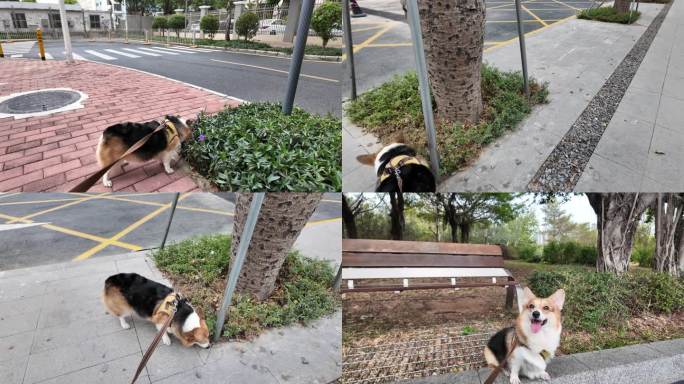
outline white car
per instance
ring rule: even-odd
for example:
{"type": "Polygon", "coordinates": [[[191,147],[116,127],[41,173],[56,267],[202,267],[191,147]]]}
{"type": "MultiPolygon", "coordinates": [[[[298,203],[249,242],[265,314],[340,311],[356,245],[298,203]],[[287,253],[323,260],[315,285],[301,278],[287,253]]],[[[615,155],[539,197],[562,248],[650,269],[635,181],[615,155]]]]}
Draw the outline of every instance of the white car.
{"type": "Polygon", "coordinates": [[[281,34],[285,32],[287,22],[282,19],[265,19],[260,21],[260,32],[265,33],[272,35],[281,34]]]}

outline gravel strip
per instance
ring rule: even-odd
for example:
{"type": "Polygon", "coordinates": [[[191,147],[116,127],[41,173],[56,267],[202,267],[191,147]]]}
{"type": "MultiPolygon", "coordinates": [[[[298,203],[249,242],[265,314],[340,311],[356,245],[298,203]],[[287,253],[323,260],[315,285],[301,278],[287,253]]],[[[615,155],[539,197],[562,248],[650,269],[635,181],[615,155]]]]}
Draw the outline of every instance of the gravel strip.
{"type": "Polygon", "coordinates": [[[602,136],[639,67],[670,8],[671,3],[667,3],[631,50],[591,101],[528,184],[527,189],[531,191],[549,191],[558,192],[565,191],[569,192],[574,189],[602,136]]]}

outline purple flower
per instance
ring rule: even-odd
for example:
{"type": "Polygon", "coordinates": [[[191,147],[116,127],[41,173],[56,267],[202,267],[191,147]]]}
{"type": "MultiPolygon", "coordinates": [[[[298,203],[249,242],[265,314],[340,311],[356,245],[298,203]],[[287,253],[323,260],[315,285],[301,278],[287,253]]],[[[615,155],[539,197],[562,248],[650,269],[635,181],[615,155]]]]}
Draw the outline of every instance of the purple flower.
{"type": "Polygon", "coordinates": [[[201,142],[205,141],[206,137],[204,134],[200,134],[198,138],[198,141],[201,142]]]}

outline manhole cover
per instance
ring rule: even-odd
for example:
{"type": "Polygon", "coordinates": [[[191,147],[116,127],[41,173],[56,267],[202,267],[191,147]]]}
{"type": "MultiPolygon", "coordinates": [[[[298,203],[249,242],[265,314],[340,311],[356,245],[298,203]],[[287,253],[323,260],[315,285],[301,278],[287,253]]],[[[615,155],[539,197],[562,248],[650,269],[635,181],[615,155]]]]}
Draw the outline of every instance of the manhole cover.
{"type": "Polygon", "coordinates": [[[0,102],[0,113],[7,114],[30,114],[38,112],[47,112],[62,108],[81,99],[81,94],[75,91],[59,90],[50,90],[48,91],[41,91],[15,96],[0,102]]]}

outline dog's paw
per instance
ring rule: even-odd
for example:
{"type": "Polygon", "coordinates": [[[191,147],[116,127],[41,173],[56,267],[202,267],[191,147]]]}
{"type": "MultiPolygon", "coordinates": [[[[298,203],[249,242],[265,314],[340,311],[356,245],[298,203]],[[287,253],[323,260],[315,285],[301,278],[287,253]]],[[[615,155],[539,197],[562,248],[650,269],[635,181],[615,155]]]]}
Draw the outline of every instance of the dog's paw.
{"type": "Polygon", "coordinates": [[[111,188],[112,186],[112,181],[110,180],[103,180],[103,183],[104,187],[111,188]]]}
{"type": "Polygon", "coordinates": [[[123,329],[129,329],[131,328],[130,324],[126,323],[122,323],[121,325],[123,329]]]}
{"type": "Polygon", "coordinates": [[[518,376],[511,376],[509,382],[510,380],[510,384],[520,384],[521,382],[518,376]]]}
{"type": "Polygon", "coordinates": [[[162,341],[165,345],[169,346],[171,345],[171,341],[169,336],[166,334],[165,333],[162,337],[162,341]]]}
{"type": "Polygon", "coordinates": [[[166,174],[170,174],[174,173],[174,170],[173,169],[169,167],[170,168],[165,168],[165,170],[166,174]]]}
{"type": "Polygon", "coordinates": [[[539,377],[541,380],[547,381],[551,379],[550,375],[546,372],[544,372],[540,374],[539,377]]]}

